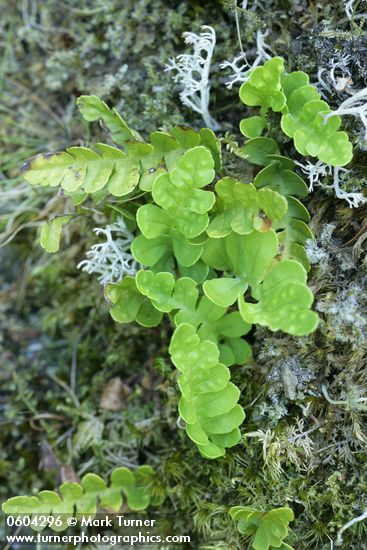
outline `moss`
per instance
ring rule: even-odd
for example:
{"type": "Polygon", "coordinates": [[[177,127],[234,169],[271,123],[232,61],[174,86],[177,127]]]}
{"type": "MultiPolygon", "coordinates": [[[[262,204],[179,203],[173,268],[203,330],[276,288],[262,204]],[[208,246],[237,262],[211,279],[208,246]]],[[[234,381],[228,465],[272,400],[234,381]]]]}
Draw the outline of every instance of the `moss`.
{"type": "MultiPolygon", "coordinates": [[[[157,494],[166,486],[170,496],[157,514],[172,532],[191,534],[194,547],[242,548],[246,546],[226,512],[231,505],[250,505],[263,510],[283,505],[291,506],[297,515],[289,543],[297,549],[327,550],[339,527],[365,510],[366,474],[366,379],[365,208],[350,210],[319,189],[308,201],[317,243],[310,248],[313,256],[311,283],[322,322],[315,336],[299,339],[259,328],[251,335],[255,361],[232,369],[234,381],[240,388],[247,416],[241,444],[227,453],[226,458],[211,462],[202,459],[177,424],[177,401],[176,374],[167,359],[168,325],[152,330],[113,324],[97,281],[74,268],[93,241],[92,226],[111,219],[111,212],[91,213],[74,225],[67,245],[59,256],[45,256],[35,244],[35,229],[22,230],[12,241],[13,248],[2,255],[0,322],[3,334],[0,344],[1,371],[2,443],[0,454],[1,498],[53,487],[65,473],[59,464],[71,466],[78,475],[90,470],[106,476],[116,465],[150,463],[158,472],[157,494]],[[99,400],[109,380],[118,376],[127,387],[120,412],[101,408],[99,400]]],[[[198,31],[201,24],[212,24],[217,30],[218,42],[213,67],[212,110],[223,123],[225,164],[229,173],[250,182],[249,166],[230,152],[240,139],[237,124],[244,111],[237,98],[237,89],[227,90],[218,63],[239,53],[233,2],[179,2],[106,0],[102,7],[98,0],[63,3],[50,0],[34,4],[38,13],[21,13],[20,4],[8,2],[1,23],[4,46],[1,76],[4,122],[0,134],[3,141],[3,170],[10,181],[20,181],[18,168],[22,161],[38,151],[61,149],[71,143],[101,139],[101,129],[96,125],[87,128],[74,111],[74,97],[82,93],[96,93],[117,107],[133,127],[145,133],[184,122],[200,126],[201,121],[179,103],[177,91],[163,68],[168,58],[185,50],[181,33],[188,30],[198,31]]],[[[360,86],[367,84],[362,55],[367,47],[363,28],[347,23],[342,2],[318,3],[306,0],[271,2],[249,2],[249,10],[238,10],[243,44],[251,49],[256,29],[269,29],[268,41],[274,53],[286,56],[289,68],[307,70],[315,80],[318,66],[328,67],[333,55],[353,52],[353,81],[360,86]]],[[[21,200],[1,208],[2,229],[13,216],[12,228],[43,219],[48,212],[56,212],[66,204],[62,197],[51,203],[48,191],[26,191],[21,200]]],[[[344,548],[360,549],[366,539],[367,522],[360,522],[344,532],[344,548]]],[[[351,190],[362,187],[366,170],[365,154],[360,151],[355,158],[351,190]]],[[[360,131],[352,122],[346,127],[357,143],[360,131]]],[[[282,141],[282,151],[294,157],[289,141],[282,141]]]]}

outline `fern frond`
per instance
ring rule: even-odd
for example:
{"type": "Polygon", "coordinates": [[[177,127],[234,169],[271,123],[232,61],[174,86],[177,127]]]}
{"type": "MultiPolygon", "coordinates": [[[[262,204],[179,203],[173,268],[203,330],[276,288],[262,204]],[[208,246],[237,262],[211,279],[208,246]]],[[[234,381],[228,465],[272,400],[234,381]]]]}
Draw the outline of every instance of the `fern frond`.
{"type": "Polygon", "coordinates": [[[105,126],[110,133],[112,141],[113,141],[118,145],[123,145],[128,140],[143,140],[138,133],[130,128],[115,108],[111,108],[103,101],[95,95],[88,96],[84,95],[77,98],[76,102],[80,112],[86,121],[90,121],[102,120],[105,126]]]}
{"type": "Polygon", "coordinates": [[[181,372],[178,382],[182,395],[179,405],[180,414],[186,425],[187,435],[197,444],[202,456],[212,459],[225,455],[225,449],[236,445],[240,439],[240,431],[238,427],[243,422],[245,415],[241,406],[237,404],[240,393],[238,389],[230,380],[230,372],[228,368],[219,362],[219,350],[215,343],[208,340],[201,341],[193,326],[187,323],[181,323],[174,332],[169,349],[172,361],[181,372]]]}
{"type": "Polygon", "coordinates": [[[52,516],[60,516],[60,525],[53,523],[50,527],[56,531],[61,531],[67,528],[67,517],[78,515],[94,516],[100,508],[110,512],[117,512],[123,504],[123,493],[126,498],[128,507],[135,511],[143,510],[151,504],[159,504],[163,499],[153,498],[151,488],[154,472],[150,465],[142,465],[133,473],[126,467],[117,468],[112,472],[109,486],[99,475],[88,473],[83,477],[81,483],[69,482],[64,483],[59,487],[58,492],[46,490],[39,492],[37,496],[20,496],[12,497],[2,504],[2,511],[6,514],[14,516],[24,515],[35,516],[39,515],[52,516]]]}
{"type": "Polygon", "coordinates": [[[71,193],[79,190],[88,193],[94,193],[108,186],[109,192],[115,196],[122,196],[128,194],[137,184],[139,180],[139,160],[114,147],[99,143],[94,145],[95,150],[85,147],[68,147],[65,152],[60,152],[37,155],[25,163],[22,168],[24,178],[33,185],[49,186],[61,186],[66,192],[71,193]]]}

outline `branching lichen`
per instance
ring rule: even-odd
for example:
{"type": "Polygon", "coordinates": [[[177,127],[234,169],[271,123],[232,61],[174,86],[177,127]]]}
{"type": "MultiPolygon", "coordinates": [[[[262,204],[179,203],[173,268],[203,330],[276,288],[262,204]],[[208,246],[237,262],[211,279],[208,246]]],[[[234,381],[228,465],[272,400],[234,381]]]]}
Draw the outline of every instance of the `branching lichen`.
{"type": "Polygon", "coordinates": [[[115,223],[108,225],[104,228],[94,228],[95,235],[103,235],[105,238],[105,242],[94,244],[86,254],[87,259],[80,262],[77,267],[88,273],[97,273],[100,284],[105,285],[112,282],[116,283],[122,280],[125,275],[134,275],[140,267],[133,257],[130,251],[130,247],[134,237],[128,230],[123,219],[119,218],[115,223]]]}
{"type": "Polygon", "coordinates": [[[193,54],[182,54],[177,56],[176,59],[172,58],[166,66],[165,71],[173,71],[174,73],[173,80],[181,86],[180,98],[183,104],[202,116],[205,124],[210,128],[214,130],[219,130],[219,123],[209,114],[210,88],[210,83],[209,76],[213,52],[216,44],[216,34],[214,29],[209,26],[205,25],[200,28],[204,31],[198,35],[192,32],[184,32],[185,43],[193,46],[193,54]]]}
{"type": "Polygon", "coordinates": [[[314,164],[307,160],[305,164],[298,161],[295,161],[296,165],[300,167],[301,171],[306,175],[309,182],[309,191],[312,192],[315,185],[320,185],[320,179],[324,177],[328,176],[332,173],[332,169],[331,165],[326,164],[321,161],[319,161],[314,164]]]}
{"type": "MultiPolygon", "coordinates": [[[[357,18],[362,18],[367,17],[367,15],[363,13],[361,14],[355,15],[355,10],[354,5],[356,1],[357,0],[344,0],[344,6],[345,12],[349,20],[351,20],[357,18]]],[[[367,0],[361,0],[364,2],[367,0]]]]}
{"type": "Polygon", "coordinates": [[[337,546],[341,546],[343,543],[343,536],[342,536],[344,532],[345,531],[355,524],[364,520],[367,519],[367,508],[362,514],[354,518],[343,525],[340,529],[337,534],[337,538],[335,542],[336,547],[337,546]]]}
{"type": "Polygon", "coordinates": [[[326,189],[333,189],[337,198],[346,200],[350,207],[358,207],[367,202],[367,197],[360,192],[347,191],[341,187],[341,184],[345,184],[349,175],[351,175],[351,170],[341,167],[333,167],[320,161],[314,164],[308,161],[306,164],[296,161],[297,166],[299,166],[302,172],[307,176],[309,183],[309,190],[312,191],[316,185],[320,186],[326,189]],[[332,175],[331,184],[330,181],[330,176],[332,175]]]}
{"type": "Polygon", "coordinates": [[[365,132],[364,137],[367,141],[367,88],[365,88],[356,92],[348,98],[343,101],[337,109],[329,113],[323,115],[325,123],[332,117],[336,115],[342,116],[345,115],[351,115],[359,118],[364,128],[365,132]]]}
{"type": "Polygon", "coordinates": [[[268,34],[268,31],[264,33],[259,29],[256,33],[256,57],[252,63],[249,62],[247,58],[251,55],[250,51],[242,52],[234,58],[232,62],[226,61],[222,62],[220,66],[221,69],[225,69],[230,68],[233,74],[229,75],[229,79],[226,83],[227,88],[231,89],[234,84],[240,84],[248,80],[251,71],[263,62],[271,58],[271,48],[265,43],[265,39],[268,34]]]}
{"type": "MultiPolygon", "coordinates": [[[[332,186],[335,192],[336,197],[347,201],[350,207],[357,207],[367,202],[367,197],[359,192],[350,192],[346,191],[339,186],[344,181],[346,176],[351,172],[345,168],[339,167],[334,167],[333,172],[333,182],[332,186]]],[[[367,132],[367,126],[366,129],[367,132]]]]}
{"type": "Polygon", "coordinates": [[[318,70],[317,74],[318,82],[316,86],[324,98],[336,92],[340,93],[345,91],[349,93],[354,93],[351,87],[352,83],[351,73],[349,65],[352,60],[351,55],[341,53],[341,54],[331,59],[329,68],[321,67],[318,70]]]}

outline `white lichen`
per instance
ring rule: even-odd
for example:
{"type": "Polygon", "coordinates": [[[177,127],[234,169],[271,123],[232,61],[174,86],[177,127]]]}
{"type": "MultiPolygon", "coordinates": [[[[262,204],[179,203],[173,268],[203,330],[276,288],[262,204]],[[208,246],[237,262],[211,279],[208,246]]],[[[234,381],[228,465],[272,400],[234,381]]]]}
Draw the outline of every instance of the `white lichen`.
{"type": "Polygon", "coordinates": [[[193,46],[193,54],[181,54],[175,58],[171,58],[165,68],[165,71],[173,71],[174,73],[173,80],[181,86],[180,97],[183,104],[202,116],[206,126],[214,130],[218,130],[220,126],[216,120],[209,114],[210,88],[210,83],[209,76],[213,52],[216,44],[216,35],[215,31],[212,27],[204,25],[201,28],[203,32],[198,35],[192,32],[184,32],[185,43],[193,46]]]}
{"type": "Polygon", "coordinates": [[[350,285],[345,289],[336,292],[335,294],[329,293],[321,300],[319,300],[316,306],[317,311],[324,313],[327,317],[328,326],[335,340],[342,343],[350,343],[354,349],[366,344],[367,338],[367,319],[364,288],[360,285],[356,283],[350,285]]]}
{"type": "Polygon", "coordinates": [[[294,161],[296,165],[300,168],[303,173],[307,178],[309,182],[309,191],[312,192],[315,185],[321,185],[320,179],[331,175],[332,171],[332,166],[324,163],[321,160],[314,164],[309,161],[306,161],[306,164],[294,161]]]}
{"type": "Polygon", "coordinates": [[[132,255],[130,250],[134,235],[129,232],[123,219],[119,218],[112,224],[108,225],[104,228],[94,228],[95,235],[103,235],[106,241],[93,245],[90,250],[86,253],[86,259],[80,262],[77,267],[90,274],[97,273],[100,284],[105,285],[109,283],[116,283],[122,280],[125,275],[134,275],[140,267],[132,255]]]}
{"type": "MultiPolygon", "coordinates": [[[[361,409],[360,404],[363,404],[367,402],[367,396],[360,396],[358,391],[355,387],[351,386],[348,390],[346,394],[346,399],[337,400],[331,397],[328,392],[326,385],[322,383],[321,389],[323,394],[325,398],[329,403],[333,405],[346,407],[350,409],[356,408],[361,409]]],[[[366,405],[362,405],[362,410],[366,409],[366,405]]]]}
{"type": "MultiPolygon", "coordinates": [[[[355,14],[354,12],[354,8],[353,6],[356,0],[348,0],[346,1],[344,0],[344,6],[345,12],[349,20],[360,18],[367,18],[367,16],[365,13],[359,14],[355,14]]],[[[361,0],[365,2],[367,0],[361,0]]]]}
{"type": "Polygon", "coordinates": [[[317,242],[311,239],[308,239],[305,246],[306,252],[311,265],[318,265],[323,273],[326,271],[328,267],[329,255],[329,251],[324,249],[324,248],[319,246],[317,242]]]}
{"type": "Polygon", "coordinates": [[[249,79],[251,71],[259,65],[272,57],[270,47],[266,44],[264,39],[268,34],[268,30],[264,33],[259,29],[256,34],[256,43],[255,58],[251,64],[247,58],[253,55],[252,51],[242,52],[234,58],[232,62],[225,60],[220,66],[221,69],[225,69],[230,68],[233,73],[229,75],[229,79],[226,83],[227,88],[231,89],[235,83],[241,84],[249,79]]]}
{"type": "Polygon", "coordinates": [[[309,191],[313,191],[315,184],[326,189],[333,189],[337,198],[342,199],[347,201],[350,207],[357,207],[367,202],[367,198],[360,192],[347,191],[340,186],[345,184],[348,178],[352,173],[351,171],[342,167],[334,167],[319,161],[317,163],[313,164],[309,161],[305,164],[295,161],[296,165],[300,167],[301,171],[305,174],[309,182],[309,191]],[[332,175],[332,178],[328,177],[332,175]]]}
{"type": "Polygon", "coordinates": [[[329,223],[324,225],[320,236],[317,240],[309,239],[306,242],[305,248],[311,265],[316,265],[323,271],[330,269],[330,255],[332,252],[332,248],[331,246],[333,233],[337,225],[333,223],[329,223]]]}
{"type": "Polygon", "coordinates": [[[323,115],[325,124],[331,117],[338,115],[340,116],[347,115],[351,115],[357,118],[359,118],[365,130],[364,139],[367,140],[367,88],[363,88],[363,89],[355,93],[343,101],[337,109],[323,115]]]}
{"type": "Polygon", "coordinates": [[[362,514],[354,518],[343,525],[339,530],[337,534],[337,538],[335,544],[337,546],[341,546],[343,543],[343,538],[342,536],[345,530],[349,529],[350,527],[356,523],[363,521],[367,518],[367,508],[362,514]]]}
{"type": "Polygon", "coordinates": [[[344,1],[344,6],[345,12],[349,20],[353,19],[352,18],[353,12],[353,5],[355,1],[356,0],[349,0],[345,2],[344,1]]]}
{"type": "Polygon", "coordinates": [[[340,187],[340,184],[345,182],[346,175],[350,175],[351,171],[341,167],[334,167],[333,172],[333,181],[332,186],[335,192],[336,197],[347,201],[350,207],[358,207],[363,204],[367,202],[367,198],[362,193],[358,192],[350,192],[346,191],[340,187]]]}
{"type": "Polygon", "coordinates": [[[355,93],[351,86],[353,82],[352,83],[351,73],[349,67],[349,63],[353,60],[349,54],[340,54],[340,55],[331,59],[329,68],[319,67],[317,75],[318,81],[315,85],[320,93],[325,98],[332,94],[345,92],[351,94],[355,93]]]}
{"type": "Polygon", "coordinates": [[[352,84],[351,75],[348,65],[352,59],[350,55],[344,54],[339,57],[339,59],[332,58],[331,63],[331,67],[329,73],[330,79],[334,90],[338,92],[348,91],[351,93],[353,93],[349,86],[352,84]]]}

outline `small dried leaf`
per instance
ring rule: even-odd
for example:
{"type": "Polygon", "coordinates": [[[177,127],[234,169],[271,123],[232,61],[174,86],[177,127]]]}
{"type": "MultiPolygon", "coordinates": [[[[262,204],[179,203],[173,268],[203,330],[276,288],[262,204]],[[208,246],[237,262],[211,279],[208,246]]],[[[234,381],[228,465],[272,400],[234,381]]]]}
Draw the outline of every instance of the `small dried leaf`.
{"type": "Polygon", "coordinates": [[[127,385],[123,383],[119,377],[116,377],[109,380],[102,393],[100,400],[100,407],[106,410],[110,410],[115,411],[121,410],[124,406],[124,398],[131,393],[131,389],[127,385]]]}
{"type": "Polygon", "coordinates": [[[66,482],[81,483],[80,479],[75,472],[72,466],[70,465],[62,464],[60,468],[60,472],[59,476],[60,484],[66,482]]]}

